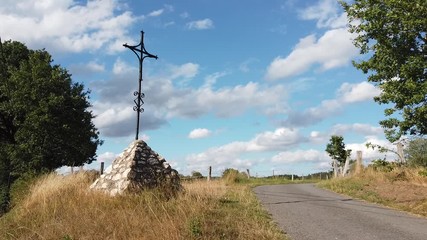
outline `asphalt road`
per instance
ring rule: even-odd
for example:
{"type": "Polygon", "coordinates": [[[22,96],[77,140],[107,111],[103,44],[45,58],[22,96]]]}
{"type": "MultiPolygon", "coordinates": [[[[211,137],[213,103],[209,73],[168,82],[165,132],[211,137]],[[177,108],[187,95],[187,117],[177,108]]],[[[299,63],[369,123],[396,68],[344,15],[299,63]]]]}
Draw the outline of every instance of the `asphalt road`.
{"type": "Polygon", "coordinates": [[[358,240],[375,240],[379,239],[383,240],[427,240],[427,219],[357,200],[328,191],[317,188],[312,184],[290,184],[286,185],[260,186],[253,189],[265,208],[271,213],[273,218],[278,224],[289,236],[292,240],[329,240],[333,239],[358,240]]]}

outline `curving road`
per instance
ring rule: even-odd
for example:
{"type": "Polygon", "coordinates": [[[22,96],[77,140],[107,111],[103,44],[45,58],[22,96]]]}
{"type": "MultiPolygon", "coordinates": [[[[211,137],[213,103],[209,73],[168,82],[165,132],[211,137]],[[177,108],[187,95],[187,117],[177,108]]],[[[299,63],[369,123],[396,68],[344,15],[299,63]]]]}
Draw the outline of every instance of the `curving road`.
{"type": "Polygon", "coordinates": [[[285,231],[292,240],[329,240],[334,239],[353,240],[427,240],[427,219],[376,205],[356,200],[325,190],[317,188],[312,184],[290,184],[284,185],[261,186],[254,188],[255,193],[264,206],[272,215],[273,219],[277,222],[279,227],[285,231]]]}

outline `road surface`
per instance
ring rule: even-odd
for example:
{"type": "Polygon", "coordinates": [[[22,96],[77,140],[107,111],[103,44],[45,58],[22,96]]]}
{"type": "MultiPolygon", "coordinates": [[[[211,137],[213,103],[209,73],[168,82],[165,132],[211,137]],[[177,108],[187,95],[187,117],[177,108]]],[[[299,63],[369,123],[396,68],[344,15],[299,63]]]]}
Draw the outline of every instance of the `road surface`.
{"type": "Polygon", "coordinates": [[[259,186],[254,189],[257,196],[264,206],[272,215],[273,219],[277,222],[279,227],[285,231],[292,240],[329,240],[333,239],[354,240],[416,240],[427,240],[427,218],[418,217],[410,214],[399,211],[360,201],[325,190],[317,188],[312,184],[290,184],[286,185],[259,186]]]}

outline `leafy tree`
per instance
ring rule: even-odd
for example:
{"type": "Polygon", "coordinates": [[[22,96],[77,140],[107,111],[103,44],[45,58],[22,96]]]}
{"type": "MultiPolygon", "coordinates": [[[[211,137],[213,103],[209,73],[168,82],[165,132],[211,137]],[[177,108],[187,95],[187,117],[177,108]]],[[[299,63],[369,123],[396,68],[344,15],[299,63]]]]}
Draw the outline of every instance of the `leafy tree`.
{"type": "Polygon", "coordinates": [[[408,163],[410,166],[414,166],[416,167],[418,166],[427,167],[427,139],[425,138],[417,138],[410,141],[406,149],[405,150],[405,155],[407,155],[408,163]]]}
{"type": "Polygon", "coordinates": [[[97,146],[102,143],[98,137],[99,133],[92,122],[94,115],[87,109],[91,106],[88,101],[89,92],[85,91],[82,84],[72,82],[71,77],[67,70],[57,65],[52,65],[53,61],[50,54],[44,50],[30,50],[24,44],[14,41],[0,42],[0,150],[1,154],[0,161],[0,205],[4,212],[7,203],[10,185],[21,176],[28,173],[37,174],[53,170],[62,166],[79,166],[85,163],[90,163],[95,159],[97,146]]]}
{"type": "Polygon", "coordinates": [[[200,172],[196,171],[192,171],[191,174],[192,178],[203,178],[203,176],[200,172]]]}
{"type": "Polygon", "coordinates": [[[345,162],[347,158],[351,154],[351,150],[346,150],[344,140],[342,136],[332,135],[328,144],[327,145],[325,150],[329,155],[332,159],[336,160],[338,164],[338,166],[344,166],[345,162]]]}
{"type": "Polygon", "coordinates": [[[231,168],[228,168],[224,170],[222,174],[222,176],[223,178],[229,175],[235,174],[236,175],[240,174],[239,173],[239,171],[235,169],[231,168]]]}
{"type": "Polygon", "coordinates": [[[379,122],[385,129],[386,136],[392,143],[405,134],[416,135],[423,135],[427,133],[427,84],[426,80],[427,72],[427,47],[426,43],[427,21],[427,0],[354,0],[352,4],[341,1],[342,5],[347,13],[350,25],[350,31],[358,36],[354,40],[355,46],[359,48],[361,53],[371,57],[367,60],[353,64],[366,74],[370,73],[368,80],[376,84],[383,92],[373,99],[380,104],[392,104],[392,107],[385,110],[385,115],[389,118],[379,122]],[[400,114],[401,118],[397,118],[396,113],[400,114]]]}

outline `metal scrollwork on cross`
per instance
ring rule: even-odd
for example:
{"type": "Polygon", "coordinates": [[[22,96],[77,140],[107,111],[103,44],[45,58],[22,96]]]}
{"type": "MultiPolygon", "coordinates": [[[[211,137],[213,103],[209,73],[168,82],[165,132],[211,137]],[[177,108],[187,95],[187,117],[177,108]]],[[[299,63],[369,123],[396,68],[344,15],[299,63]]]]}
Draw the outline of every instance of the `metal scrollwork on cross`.
{"type": "Polygon", "coordinates": [[[144,103],[143,99],[145,96],[145,94],[141,92],[142,78],[142,74],[143,60],[148,57],[149,58],[153,58],[157,59],[158,57],[147,52],[145,48],[143,40],[144,40],[144,33],[145,32],[141,31],[141,40],[139,44],[134,46],[130,46],[127,44],[123,44],[124,47],[128,48],[133,51],[138,58],[139,62],[139,84],[138,91],[135,91],[134,94],[136,97],[134,101],[135,105],[132,109],[137,112],[137,118],[136,135],[135,140],[138,140],[139,129],[140,115],[141,112],[145,112],[142,106],[144,103]]]}

